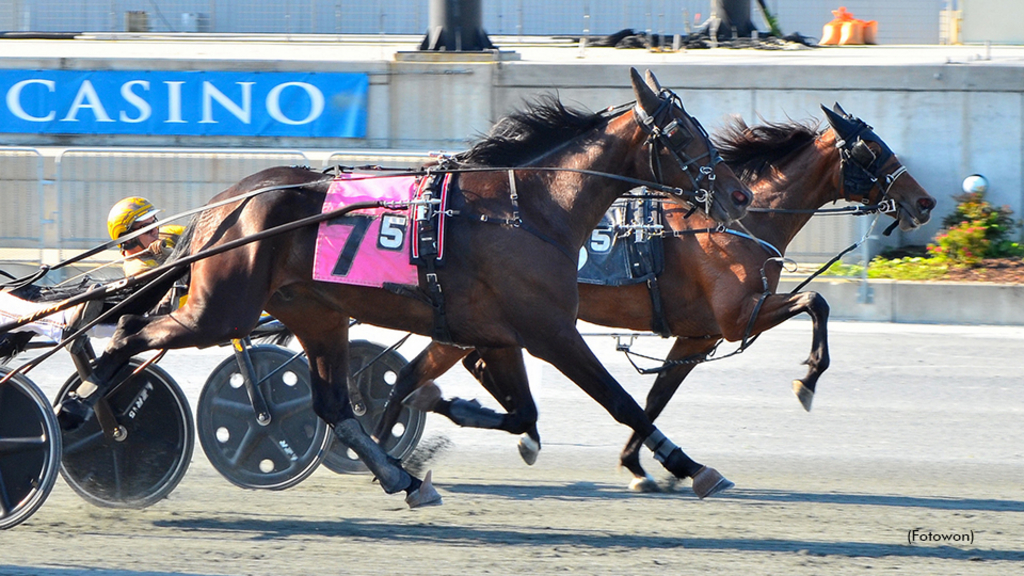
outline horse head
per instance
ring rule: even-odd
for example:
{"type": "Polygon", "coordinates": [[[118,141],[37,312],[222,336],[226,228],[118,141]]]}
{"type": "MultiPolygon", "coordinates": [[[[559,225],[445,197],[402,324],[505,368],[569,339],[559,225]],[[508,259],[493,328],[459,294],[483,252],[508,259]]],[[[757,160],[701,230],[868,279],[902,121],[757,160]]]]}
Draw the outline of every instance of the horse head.
{"type": "Polygon", "coordinates": [[[633,111],[635,120],[646,135],[646,144],[650,151],[648,167],[656,182],[677,187],[677,196],[691,197],[690,203],[701,208],[713,219],[725,224],[743,217],[752,198],[752,193],[722,160],[705,130],[697,120],[686,112],[678,95],[660,85],[652,73],[647,71],[646,82],[635,68],[631,68],[631,79],[636,101],[633,111]]]}
{"type": "Polygon", "coordinates": [[[874,133],[872,128],[861,120],[847,113],[836,103],[833,110],[821,106],[832,129],[836,135],[836,144],[841,156],[840,168],[841,192],[848,201],[883,205],[888,202],[892,213],[899,223],[901,230],[911,230],[929,221],[931,212],[937,203],[907,171],[884,141],[874,133]]]}

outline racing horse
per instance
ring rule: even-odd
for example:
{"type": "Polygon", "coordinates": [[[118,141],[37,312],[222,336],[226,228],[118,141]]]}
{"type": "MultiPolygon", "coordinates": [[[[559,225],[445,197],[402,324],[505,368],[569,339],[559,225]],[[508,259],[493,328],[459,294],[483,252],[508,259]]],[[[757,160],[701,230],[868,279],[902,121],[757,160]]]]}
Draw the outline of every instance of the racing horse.
{"type": "Polygon", "coordinates": [[[633,68],[629,72],[636,101],[595,114],[569,109],[552,97],[500,120],[481,141],[440,168],[454,182],[447,209],[446,262],[431,273],[420,270],[421,298],[381,288],[312,281],[316,228],[307,226],[236,246],[232,242],[320,214],[332,176],[302,168],[274,168],[249,176],[211,200],[212,205],[264,187],[272,190],[205,211],[188,226],[189,296],[186,305],[164,316],[123,316],[92,374],[58,411],[62,426],[72,427],[91,414],[90,403],[109,386],[113,375],[134,355],[147,350],[205,346],[248,335],[265,309],[293,332],[307,355],[311,369],[314,412],[332,426],[335,436],[358,455],[390,495],[404,490],[409,507],[441,503],[428,474],[421,480],[409,474],[361,428],[348,399],[348,319],[429,336],[443,335],[453,345],[519,352],[521,347],[556,366],[619,421],[644,438],[672,475],[693,478],[706,497],[731,485],[720,473],[693,460],[655,428],[641,408],[600,364],[575,327],[577,304],[576,269],[579,250],[612,202],[642,181],[668,193],[682,205],[698,204],[716,221],[726,223],[743,216],[752,194],[719,158],[705,131],[672,91],[656,89],[657,81],[649,72],[646,80],[633,68]]]}
{"type": "MultiPolygon", "coordinates": [[[[905,231],[926,223],[936,202],[910,175],[874,129],[836,105],[832,111],[822,106],[830,128],[821,131],[805,123],[766,123],[750,127],[737,118],[714,141],[726,162],[755,193],[755,200],[740,224],[752,235],[716,232],[714,223],[697,214],[688,220],[677,208],[665,210],[664,271],[657,279],[660,295],[656,308],[648,285],[608,286],[580,283],[580,319],[599,325],[642,331],[666,332],[677,337],[646,399],[646,415],[656,420],[686,376],[724,340],[748,343],[749,339],[802,312],[812,318],[812,344],[806,376],[793,381],[793,389],[804,408],[809,411],[818,379],[829,366],[827,334],[828,303],[814,291],[775,295],[781,270],[778,262],[792,240],[817,209],[840,199],[883,207],[905,231]]],[[[391,398],[405,399],[418,408],[444,414],[459,424],[500,429],[521,435],[519,449],[526,463],[533,463],[541,446],[536,427],[537,410],[528,388],[509,380],[499,363],[522,362],[521,358],[494,358],[475,350],[462,361],[508,412],[503,415],[464,399],[443,400],[433,381],[468,352],[431,343],[421,354],[430,361],[420,364],[420,374],[401,373],[391,398]]],[[[644,438],[634,434],[620,456],[621,464],[634,474],[630,488],[639,491],[657,490],[657,485],[640,465],[639,450],[644,438]]],[[[385,430],[396,407],[390,406],[378,428],[385,430]]]]}

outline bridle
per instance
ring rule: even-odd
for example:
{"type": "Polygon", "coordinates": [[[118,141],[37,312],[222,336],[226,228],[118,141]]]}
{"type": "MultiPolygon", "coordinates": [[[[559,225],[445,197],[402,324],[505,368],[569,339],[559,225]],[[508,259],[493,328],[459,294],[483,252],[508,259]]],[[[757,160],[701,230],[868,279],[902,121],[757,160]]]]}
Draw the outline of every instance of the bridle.
{"type": "Polygon", "coordinates": [[[882,169],[894,155],[890,148],[874,133],[872,128],[861,120],[848,115],[847,120],[856,124],[856,128],[852,133],[841,135],[837,132],[836,146],[839,150],[840,160],[841,192],[847,201],[879,205],[883,213],[893,213],[898,211],[898,204],[888,196],[895,181],[908,171],[901,163],[898,168],[889,174],[881,175],[882,169]],[[880,196],[875,203],[871,201],[871,192],[877,187],[880,196]],[[872,142],[879,146],[881,152],[877,155],[867,143],[872,142]]]}
{"type": "Polygon", "coordinates": [[[703,204],[704,212],[710,214],[714,195],[716,175],[713,168],[723,160],[712,143],[706,131],[697,119],[685,113],[678,95],[668,89],[662,88],[659,94],[661,102],[657,110],[652,114],[648,114],[638,102],[632,107],[634,118],[647,135],[646,144],[650,151],[650,167],[656,182],[664,185],[660,151],[663,147],[676,162],[681,171],[690,178],[694,191],[691,202],[703,204]],[[691,158],[685,154],[684,149],[695,137],[679,120],[671,114],[671,110],[678,107],[696,127],[707,148],[707,152],[699,156],[691,158]],[[659,117],[667,114],[672,120],[663,126],[659,124],[659,117]],[[710,160],[704,164],[696,163],[706,157],[710,160]],[[701,185],[706,180],[706,188],[701,185]],[[692,170],[696,168],[696,177],[692,170]]]}

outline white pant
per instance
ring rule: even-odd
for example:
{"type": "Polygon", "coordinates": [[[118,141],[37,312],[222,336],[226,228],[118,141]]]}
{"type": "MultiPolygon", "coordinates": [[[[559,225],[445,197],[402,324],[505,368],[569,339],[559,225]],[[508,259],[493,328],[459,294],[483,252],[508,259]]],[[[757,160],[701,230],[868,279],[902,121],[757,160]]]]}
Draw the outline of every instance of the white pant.
{"type": "MultiPolygon", "coordinates": [[[[64,329],[67,325],[68,319],[74,308],[57,312],[15,329],[12,331],[31,331],[57,342],[61,341],[64,329]]],[[[5,323],[36,312],[55,303],[38,303],[22,299],[5,292],[0,292],[0,323],[5,323]]]]}

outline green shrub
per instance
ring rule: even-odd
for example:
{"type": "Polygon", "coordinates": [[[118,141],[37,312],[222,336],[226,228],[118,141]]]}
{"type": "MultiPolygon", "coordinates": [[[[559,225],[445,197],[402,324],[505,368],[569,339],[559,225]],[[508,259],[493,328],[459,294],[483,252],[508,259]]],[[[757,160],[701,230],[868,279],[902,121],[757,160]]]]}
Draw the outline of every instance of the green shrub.
{"type": "Polygon", "coordinates": [[[974,221],[972,222],[961,222],[938,234],[935,239],[935,243],[928,246],[929,252],[938,260],[948,262],[954,265],[972,267],[978,264],[988,253],[991,242],[986,236],[988,230],[982,221],[974,221]]]}
{"type": "MultiPolygon", "coordinates": [[[[1013,211],[1008,206],[994,207],[984,199],[984,193],[966,193],[953,197],[958,202],[954,212],[943,219],[943,228],[927,247],[927,257],[912,256],[892,258],[884,255],[875,258],[868,264],[867,277],[872,279],[927,280],[941,279],[952,267],[974,267],[984,258],[1024,257],[1024,244],[1011,238],[1021,226],[1021,222],[1012,217],[1013,211]]],[[[834,276],[858,277],[863,274],[863,266],[858,264],[844,264],[836,262],[823,274],[834,276]]]]}
{"type": "MultiPolygon", "coordinates": [[[[983,258],[1017,257],[1024,256],[1024,246],[1019,242],[1013,240],[1014,233],[1021,227],[1021,222],[1012,217],[1013,212],[1008,206],[994,207],[986,200],[983,192],[961,194],[953,197],[957,202],[956,210],[943,219],[943,226],[949,232],[960,229],[954,236],[963,236],[967,234],[966,229],[980,226],[983,230],[984,239],[987,240],[984,251],[975,255],[978,259],[983,258]]],[[[956,237],[950,241],[962,247],[961,242],[969,239],[956,237]]],[[[977,244],[972,237],[973,248],[978,248],[977,244]]],[[[941,235],[935,239],[940,240],[941,235]]]]}
{"type": "MultiPolygon", "coordinates": [[[[889,259],[882,257],[876,257],[869,264],[867,274],[868,278],[875,279],[916,280],[931,280],[938,279],[945,275],[949,268],[949,264],[936,258],[906,257],[895,259],[889,259]]],[[[863,272],[863,266],[858,264],[844,264],[837,262],[831,266],[824,274],[834,276],[860,277],[863,272]]]]}

